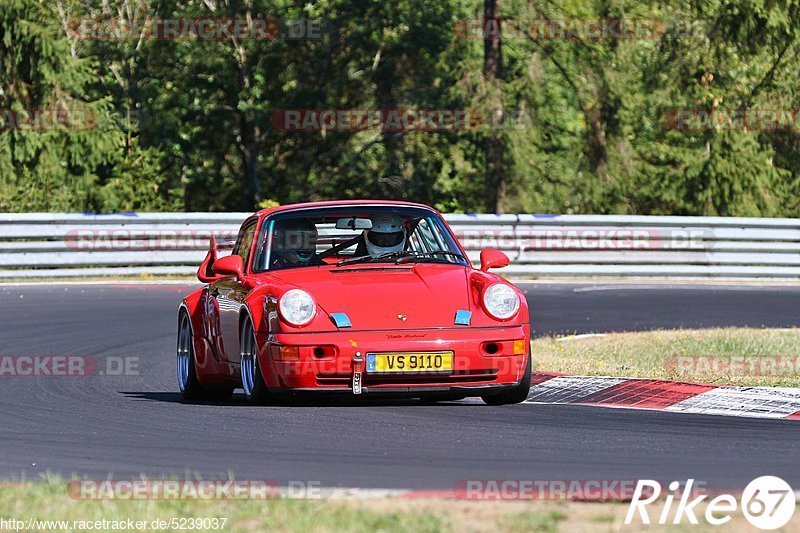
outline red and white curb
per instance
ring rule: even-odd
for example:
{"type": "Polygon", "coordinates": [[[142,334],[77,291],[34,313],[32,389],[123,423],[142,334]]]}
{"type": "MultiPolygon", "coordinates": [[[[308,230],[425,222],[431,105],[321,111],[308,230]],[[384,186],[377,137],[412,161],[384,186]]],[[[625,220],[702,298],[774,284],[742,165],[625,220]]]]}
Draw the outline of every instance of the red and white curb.
{"type": "Polygon", "coordinates": [[[657,410],[673,412],[776,419],[783,418],[800,420],[800,388],[783,388],[728,386],[649,379],[581,376],[567,376],[537,373],[533,375],[531,391],[525,403],[552,404],[573,404],[657,410]]]}

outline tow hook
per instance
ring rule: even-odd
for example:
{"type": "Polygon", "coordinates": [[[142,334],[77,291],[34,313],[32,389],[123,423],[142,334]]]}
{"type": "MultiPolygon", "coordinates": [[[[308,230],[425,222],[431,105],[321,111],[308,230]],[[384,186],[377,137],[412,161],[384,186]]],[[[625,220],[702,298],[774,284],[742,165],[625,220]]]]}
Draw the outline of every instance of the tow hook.
{"type": "Polygon", "coordinates": [[[352,386],[353,390],[353,394],[357,395],[361,394],[362,390],[362,375],[364,367],[364,359],[360,351],[356,353],[352,360],[353,364],[353,381],[352,386]]]}

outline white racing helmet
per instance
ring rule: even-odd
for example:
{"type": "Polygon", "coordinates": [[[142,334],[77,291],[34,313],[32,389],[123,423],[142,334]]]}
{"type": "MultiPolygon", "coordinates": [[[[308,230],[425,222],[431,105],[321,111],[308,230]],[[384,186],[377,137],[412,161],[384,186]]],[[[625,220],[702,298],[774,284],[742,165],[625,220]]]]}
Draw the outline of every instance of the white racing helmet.
{"type": "Polygon", "coordinates": [[[372,228],[364,231],[365,240],[368,253],[374,257],[384,253],[399,251],[404,249],[406,233],[406,228],[402,218],[395,215],[378,215],[372,218],[372,228]]]}

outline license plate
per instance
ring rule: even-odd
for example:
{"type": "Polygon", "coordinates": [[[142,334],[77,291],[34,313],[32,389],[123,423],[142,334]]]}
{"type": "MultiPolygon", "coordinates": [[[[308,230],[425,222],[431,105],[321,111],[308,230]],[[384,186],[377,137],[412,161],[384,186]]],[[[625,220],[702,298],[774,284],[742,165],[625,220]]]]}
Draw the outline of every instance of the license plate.
{"type": "Polygon", "coordinates": [[[407,353],[399,352],[397,353],[367,353],[367,372],[374,373],[405,373],[428,372],[438,372],[453,371],[453,352],[439,352],[407,353]]]}

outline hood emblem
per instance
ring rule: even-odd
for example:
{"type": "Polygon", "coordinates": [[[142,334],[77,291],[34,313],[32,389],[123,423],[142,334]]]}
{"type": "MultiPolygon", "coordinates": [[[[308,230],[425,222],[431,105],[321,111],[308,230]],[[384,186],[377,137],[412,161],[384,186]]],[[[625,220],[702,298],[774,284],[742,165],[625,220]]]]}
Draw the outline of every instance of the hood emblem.
{"type": "Polygon", "coordinates": [[[407,320],[407,316],[404,314],[398,314],[397,317],[400,320],[404,322],[407,320]]]}

